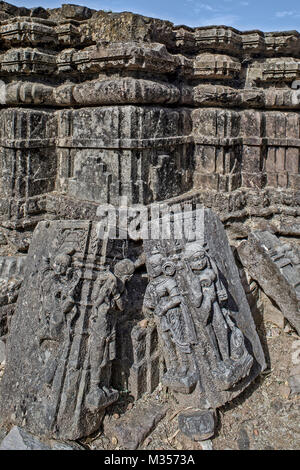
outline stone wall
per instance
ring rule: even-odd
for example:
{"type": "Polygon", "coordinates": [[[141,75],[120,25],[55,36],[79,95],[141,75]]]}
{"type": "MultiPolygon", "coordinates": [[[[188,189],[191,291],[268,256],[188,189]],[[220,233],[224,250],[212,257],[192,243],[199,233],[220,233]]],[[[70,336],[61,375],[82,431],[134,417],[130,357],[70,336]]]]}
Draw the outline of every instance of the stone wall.
{"type": "Polygon", "coordinates": [[[39,220],[50,217],[88,218],[87,211],[93,211],[93,203],[110,203],[118,205],[125,195],[130,203],[147,204],[180,196],[202,200],[224,217],[228,213],[237,211],[218,202],[219,195],[224,194],[223,200],[238,200],[243,193],[241,204],[248,214],[254,207],[249,192],[255,193],[259,209],[270,207],[268,217],[275,217],[279,204],[284,212],[292,206],[293,226],[299,215],[299,156],[300,134],[299,124],[300,92],[291,86],[300,76],[300,34],[295,31],[270,33],[255,31],[242,32],[230,27],[222,26],[191,28],[126,12],[118,14],[69,5],[54,10],[17,8],[3,2],[1,7],[0,46],[0,77],[2,81],[3,106],[0,113],[1,127],[1,225],[11,230],[31,230],[39,220]],[[76,214],[71,207],[76,199],[76,214]]]}

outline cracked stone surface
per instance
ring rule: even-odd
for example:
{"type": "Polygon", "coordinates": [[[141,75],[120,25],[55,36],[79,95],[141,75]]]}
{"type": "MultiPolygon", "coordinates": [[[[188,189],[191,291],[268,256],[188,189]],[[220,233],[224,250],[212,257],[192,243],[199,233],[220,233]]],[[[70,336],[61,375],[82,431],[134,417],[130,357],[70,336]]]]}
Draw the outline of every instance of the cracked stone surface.
{"type": "MultiPolygon", "coordinates": [[[[50,448],[67,446],[106,449],[296,449],[299,444],[300,148],[300,33],[296,31],[267,32],[238,30],[229,26],[190,27],[127,12],[117,13],[68,4],[53,9],[20,7],[0,2],[0,425],[1,445],[43,446],[47,437],[50,448]],[[176,212],[185,207],[194,215],[205,207],[204,237],[162,240],[160,244],[129,235],[128,240],[98,235],[104,219],[99,208],[151,207],[159,202],[176,212]],[[177,427],[181,415],[195,416],[203,411],[216,414],[215,434],[201,443],[195,441],[196,420],[190,420],[190,437],[177,427]]],[[[123,233],[118,212],[117,228],[123,233]]]]}

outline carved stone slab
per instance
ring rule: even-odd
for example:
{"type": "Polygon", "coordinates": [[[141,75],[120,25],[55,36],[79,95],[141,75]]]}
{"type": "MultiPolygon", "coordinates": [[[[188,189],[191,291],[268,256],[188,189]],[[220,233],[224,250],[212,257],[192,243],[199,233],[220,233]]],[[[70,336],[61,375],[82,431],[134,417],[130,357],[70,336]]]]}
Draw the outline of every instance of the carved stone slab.
{"type": "MultiPolygon", "coordinates": [[[[265,359],[240,279],[237,267],[222,224],[217,216],[210,209],[200,210],[186,213],[185,224],[186,231],[180,239],[178,221],[175,217],[171,225],[170,236],[156,240],[146,240],[144,244],[147,260],[147,269],[150,280],[145,294],[144,305],[145,314],[154,317],[156,321],[167,369],[161,381],[178,395],[179,399],[195,408],[217,408],[241,393],[265,367],[265,359]],[[190,229],[186,228],[190,220],[190,229]]],[[[166,226],[167,220],[162,219],[162,226],[166,226]]]]}
{"type": "Polygon", "coordinates": [[[238,252],[241,260],[251,277],[257,281],[267,295],[275,301],[284,315],[296,329],[300,335],[300,252],[289,244],[280,242],[276,235],[266,231],[256,231],[251,233],[247,241],[243,241],[238,248],[238,252]]]}
{"type": "Polygon", "coordinates": [[[20,256],[0,256],[0,339],[4,339],[3,337],[7,334],[9,327],[10,319],[14,311],[14,307],[17,300],[19,290],[23,280],[26,261],[26,256],[22,255],[20,256]]]}
{"type": "Polygon", "coordinates": [[[118,392],[111,387],[111,364],[115,356],[115,336],[117,316],[122,314],[125,291],[125,283],[134,272],[134,264],[124,258],[127,248],[127,240],[110,240],[106,237],[99,237],[100,224],[87,221],[56,221],[40,223],[35,231],[28,256],[25,276],[12,322],[7,351],[7,364],[0,391],[0,407],[1,425],[21,425],[37,436],[61,437],[73,440],[92,433],[98,429],[106,407],[118,399],[118,392]]]}

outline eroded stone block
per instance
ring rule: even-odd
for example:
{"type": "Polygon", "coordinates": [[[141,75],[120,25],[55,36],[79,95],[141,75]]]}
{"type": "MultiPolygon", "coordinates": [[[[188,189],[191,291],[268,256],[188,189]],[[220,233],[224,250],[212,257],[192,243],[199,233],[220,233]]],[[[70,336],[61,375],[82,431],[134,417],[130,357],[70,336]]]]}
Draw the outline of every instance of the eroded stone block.
{"type": "Polygon", "coordinates": [[[2,441],[0,445],[0,450],[8,450],[12,451],[21,450],[51,450],[51,447],[44,444],[32,435],[21,428],[15,425],[10,432],[6,436],[2,441]]]}
{"type": "MultiPolygon", "coordinates": [[[[217,408],[239,394],[265,368],[265,358],[255,328],[253,320],[225,232],[219,219],[211,210],[199,210],[187,213],[185,218],[174,219],[170,239],[144,240],[144,246],[147,258],[147,268],[150,280],[144,297],[144,311],[156,321],[167,369],[162,379],[162,383],[173,391],[185,405],[190,404],[194,407],[203,408],[217,408]],[[183,220],[185,228],[189,227],[189,231],[183,231],[183,220]]],[[[167,222],[162,217],[162,225],[167,222]]]]}
{"type": "Polygon", "coordinates": [[[263,290],[278,306],[283,314],[292,325],[300,332],[300,315],[299,311],[300,289],[300,259],[299,250],[288,243],[283,243],[272,233],[265,231],[256,231],[251,233],[247,241],[242,242],[237,249],[241,260],[244,266],[254,280],[256,280],[263,290]]]}
{"type": "Polygon", "coordinates": [[[0,407],[1,424],[20,424],[36,435],[74,439],[91,434],[98,429],[106,407],[118,399],[118,392],[111,387],[111,364],[115,357],[116,335],[115,325],[119,314],[124,308],[125,282],[133,275],[134,265],[132,261],[124,259],[126,252],[126,240],[114,240],[102,239],[99,234],[100,224],[87,221],[43,222],[36,229],[27,260],[25,277],[13,319],[7,347],[7,360],[4,377],[1,382],[0,407]]]}

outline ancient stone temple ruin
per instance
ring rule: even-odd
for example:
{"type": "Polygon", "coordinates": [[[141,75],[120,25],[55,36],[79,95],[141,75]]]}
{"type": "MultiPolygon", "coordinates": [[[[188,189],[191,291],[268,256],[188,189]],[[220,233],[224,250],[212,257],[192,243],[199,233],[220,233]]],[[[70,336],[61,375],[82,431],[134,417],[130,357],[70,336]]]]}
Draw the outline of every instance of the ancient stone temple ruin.
{"type": "Polygon", "coordinates": [[[242,393],[268,367],[255,322],[256,301],[250,286],[276,306],[298,335],[300,331],[300,34],[296,31],[265,33],[257,30],[242,32],[227,26],[191,28],[126,12],[112,13],[68,4],[56,9],[21,8],[0,1],[0,300],[0,363],[6,364],[0,383],[0,429],[17,433],[19,439],[53,448],[53,440],[74,441],[101,432],[109,438],[119,431],[122,448],[137,448],[170,409],[177,413],[180,432],[194,441],[209,440],[215,433],[218,409],[242,393]],[[131,399],[131,410],[121,412],[118,429],[112,430],[109,417],[123,396],[131,399]],[[138,236],[133,236],[124,222],[136,210],[147,214],[138,236]],[[138,429],[133,436],[126,415],[137,421],[139,406],[151,423],[148,430],[138,429]],[[159,227],[170,227],[170,232],[152,236],[151,226],[155,208],[159,227]],[[163,403],[150,402],[158,391],[166,394],[163,403]]]}

